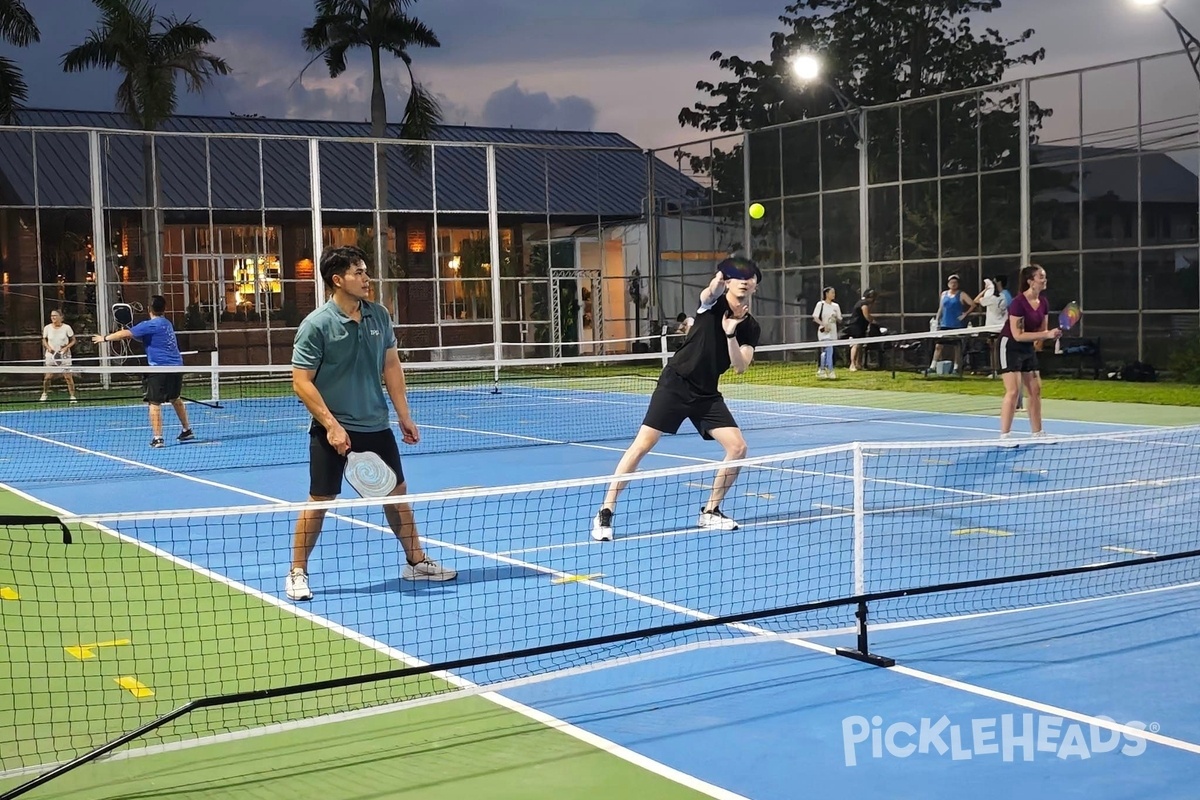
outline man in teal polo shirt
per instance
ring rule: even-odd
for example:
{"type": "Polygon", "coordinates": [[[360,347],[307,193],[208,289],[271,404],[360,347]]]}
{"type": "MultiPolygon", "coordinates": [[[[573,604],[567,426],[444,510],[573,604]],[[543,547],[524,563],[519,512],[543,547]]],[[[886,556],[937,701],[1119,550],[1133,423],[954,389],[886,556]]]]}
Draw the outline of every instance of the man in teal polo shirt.
{"type": "MultiPolygon", "coordinates": [[[[310,501],[330,501],[340,494],[347,452],[375,452],[397,475],[396,496],[407,491],[396,440],[390,425],[381,382],[395,409],[405,444],[416,444],[420,435],[408,408],[405,380],[390,317],[386,308],[368,301],[370,282],[363,251],[355,247],[326,248],[320,259],[320,273],[332,299],[306,317],[296,333],[292,361],[294,390],[313,417],[310,433],[310,501]]],[[[422,548],[411,506],[402,503],[385,505],[385,515],[407,558],[402,579],[444,581],[456,578],[456,572],[428,558],[422,548]]],[[[321,531],[325,510],[301,511],[294,533],[292,566],[285,582],[286,596],[294,601],[312,599],[306,567],[321,531]]]]}

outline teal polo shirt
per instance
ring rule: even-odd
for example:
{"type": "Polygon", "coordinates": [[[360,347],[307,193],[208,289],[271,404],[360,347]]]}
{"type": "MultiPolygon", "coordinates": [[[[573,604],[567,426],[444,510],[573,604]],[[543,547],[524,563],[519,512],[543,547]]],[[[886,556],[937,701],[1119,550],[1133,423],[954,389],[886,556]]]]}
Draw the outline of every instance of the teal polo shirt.
{"type": "Polygon", "coordinates": [[[389,314],[382,305],[361,301],[361,322],[354,322],[331,300],[309,314],[299,326],[294,340],[292,360],[293,367],[316,371],[315,385],[334,418],[348,431],[371,432],[386,430],[390,424],[382,381],[382,374],[385,354],[397,344],[389,314]]]}

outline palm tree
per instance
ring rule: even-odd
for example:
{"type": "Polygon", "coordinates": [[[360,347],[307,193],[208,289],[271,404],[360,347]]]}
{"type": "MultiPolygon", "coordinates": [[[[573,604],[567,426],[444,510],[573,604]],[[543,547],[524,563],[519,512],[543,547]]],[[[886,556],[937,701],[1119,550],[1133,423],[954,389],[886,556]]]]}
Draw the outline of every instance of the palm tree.
{"type": "MultiPolygon", "coordinates": [[[[404,12],[416,0],[315,0],[315,23],[303,31],[302,42],[307,51],[316,53],[312,61],[323,57],[331,77],[336,78],[347,70],[347,54],[353,48],[369,49],[372,67],[371,136],[377,139],[385,138],[387,122],[386,100],[381,73],[382,54],[388,52],[402,60],[408,71],[410,90],[401,124],[401,138],[412,140],[427,140],[441,120],[441,109],[436,99],[415,78],[408,49],[412,47],[441,47],[437,36],[422,22],[404,12]]],[[[387,203],[387,161],[385,148],[379,147],[377,156],[376,231],[382,228],[381,214],[387,203]]],[[[379,266],[385,263],[385,237],[377,235],[375,257],[379,266]]],[[[411,162],[418,163],[424,155],[422,147],[408,147],[405,152],[411,162]]]]}
{"type": "MultiPolygon", "coordinates": [[[[65,72],[79,72],[89,68],[116,69],[124,75],[116,93],[117,107],[129,117],[141,131],[154,131],[177,110],[177,79],[182,77],[189,92],[199,93],[218,75],[228,75],[230,70],[227,62],[203,49],[216,40],[213,35],[192,18],[158,17],[155,8],[144,0],[92,0],[101,15],[99,25],[89,33],[84,42],[64,54],[61,63],[65,72]]],[[[151,136],[146,136],[143,146],[147,200],[153,208],[148,225],[142,224],[148,270],[161,283],[161,261],[159,251],[161,223],[158,205],[158,183],[151,136]]]]}
{"type": "Polygon", "coordinates": [[[331,77],[336,78],[347,70],[346,56],[349,50],[360,47],[369,48],[372,66],[371,122],[373,138],[385,137],[387,118],[386,101],[381,74],[381,58],[385,51],[401,59],[409,73],[410,92],[402,121],[401,137],[408,139],[427,139],[440,121],[441,110],[435,98],[415,80],[408,48],[415,46],[432,48],[441,47],[437,36],[423,23],[404,12],[415,0],[315,0],[315,23],[303,32],[302,41],[306,49],[317,54],[314,59],[323,57],[331,77]]]}
{"type": "MultiPolygon", "coordinates": [[[[0,39],[18,47],[25,47],[34,42],[40,41],[40,33],[30,13],[25,7],[22,0],[0,0],[0,39]]],[[[0,122],[7,124],[14,124],[22,103],[27,99],[27,88],[20,70],[12,60],[0,56],[0,122]]]]}

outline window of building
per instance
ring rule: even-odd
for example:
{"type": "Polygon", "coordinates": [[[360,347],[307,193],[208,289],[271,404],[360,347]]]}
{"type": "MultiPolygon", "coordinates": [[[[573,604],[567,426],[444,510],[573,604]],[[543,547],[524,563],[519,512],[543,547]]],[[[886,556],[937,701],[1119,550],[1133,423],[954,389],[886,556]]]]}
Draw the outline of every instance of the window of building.
{"type": "Polygon", "coordinates": [[[1070,237],[1070,218],[1064,215],[1057,215],[1052,219],[1051,226],[1051,239],[1056,242],[1062,242],[1066,240],[1070,237]]]}
{"type": "MultiPolygon", "coordinates": [[[[486,230],[462,228],[443,228],[438,231],[438,264],[441,320],[467,322],[492,320],[491,282],[492,272],[490,241],[486,230]]],[[[512,229],[501,229],[500,234],[500,246],[502,251],[510,252],[512,248],[512,229]]]]}
{"type": "Polygon", "coordinates": [[[281,309],[284,301],[279,230],[277,226],[205,225],[173,225],[166,228],[163,258],[165,287],[183,302],[184,307],[207,319],[224,314],[263,314],[281,309]]]}

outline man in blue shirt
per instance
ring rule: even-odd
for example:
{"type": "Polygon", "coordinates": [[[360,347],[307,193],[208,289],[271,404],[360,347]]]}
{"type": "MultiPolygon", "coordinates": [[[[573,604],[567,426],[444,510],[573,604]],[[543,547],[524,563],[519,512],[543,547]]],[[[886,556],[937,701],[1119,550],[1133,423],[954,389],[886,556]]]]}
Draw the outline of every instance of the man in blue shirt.
{"type": "MultiPolygon", "coordinates": [[[[309,445],[311,501],[328,501],[340,494],[348,452],[375,452],[396,475],[397,483],[392,495],[404,495],[407,489],[395,436],[392,431],[383,392],[384,386],[394,407],[405,444],[417,444],[420,435],[409,410],[404,374],[388,309],[368,301],[370,279],[365,262],[366,254],[357,247],[334,247],[322,253],[319,269],[331,299],[306,317],[297,330],[292,355],[293,388],[312,416],[309,445]]],[[[446,581],[456,577],[456,572],[428,558],[422,548],[412,509],[406,502],[385,504],[385,515],[407,558],[401,577],[406,580],[446,581]]],[[[306,567],[318,539],[326,513],[325,509],[301,511],[294,531],[292,565],[285,581],[285,594],[292,600],[312,599],[306,567]]]]}
{"type": "MultiPolygon", "coordinates": [[[[164,296],[156,295],[150,298],[150,318],[127,329],[122,329],[104,336],[95,335],[92,342],[97,343],[133,338],[143,344],[149,366],[154,367],[184,366],[173,324],[164,315],[166,304],[164,296]]],[[[143,378],[144,400],[148,405],[153,436],[150,446],[155,449],[164,447],[161,404],[168,403],[172,406],[182,426],[182,431],[176,439],[182,443],[195,438],[189,423],[186,407],[180,397],[182,389],[182,372],[152,372],[143,378]]]]}

